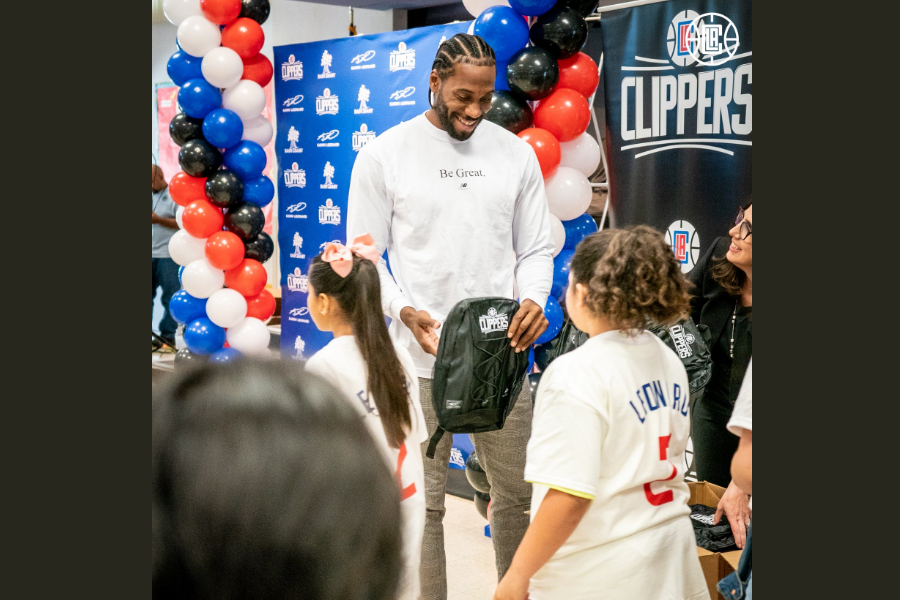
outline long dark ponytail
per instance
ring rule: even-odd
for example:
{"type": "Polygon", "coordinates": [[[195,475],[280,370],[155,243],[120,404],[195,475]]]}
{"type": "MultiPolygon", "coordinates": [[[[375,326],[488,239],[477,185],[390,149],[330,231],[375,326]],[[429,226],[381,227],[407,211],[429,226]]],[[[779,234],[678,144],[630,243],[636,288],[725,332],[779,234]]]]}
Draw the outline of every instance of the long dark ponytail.
{"type": "Polygon", "coordinates": [[[379,277],[375,264],[354,254],[352,271],[345,277],[339,276],[319,255],[313,259],[308,276],[311,285],[317,294],[321,293],[333,297],[350,322],[355,339],[367,368],[368,393],[372,396],[384,429],[390,447],[399,448],[411,428],[410,401],[406,376],[389,336],[382,309],[379,277]]]}

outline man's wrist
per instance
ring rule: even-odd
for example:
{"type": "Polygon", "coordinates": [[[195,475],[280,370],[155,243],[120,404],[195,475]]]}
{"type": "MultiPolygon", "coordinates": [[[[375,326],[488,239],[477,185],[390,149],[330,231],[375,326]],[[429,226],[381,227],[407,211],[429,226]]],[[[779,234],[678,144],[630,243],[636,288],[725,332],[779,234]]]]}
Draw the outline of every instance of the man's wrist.
{"type": "Polygon", "coordinates": [[[417,311],[415,308],[411,306],[405,298],[398,298],[391,303],[389,308],[393,317],[398,318],[403,322],[406,323],[406,318],[404,318],[404,312],[409,313],[407,309],[411,310],[414,315],[417,311]]]}

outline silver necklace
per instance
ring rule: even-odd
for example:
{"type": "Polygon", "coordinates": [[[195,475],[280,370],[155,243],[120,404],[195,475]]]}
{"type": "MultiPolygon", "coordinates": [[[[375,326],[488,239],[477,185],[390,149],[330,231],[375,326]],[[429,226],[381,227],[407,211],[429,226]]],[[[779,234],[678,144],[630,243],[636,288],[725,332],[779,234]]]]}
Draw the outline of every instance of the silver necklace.
{"type": "Polygon", "coordinates": [[[734,350],[735,332],[736,314],[738,303],[736,302],[732,317],[732,329],[730,343],[730,358],[734,359],[734,350]]]}

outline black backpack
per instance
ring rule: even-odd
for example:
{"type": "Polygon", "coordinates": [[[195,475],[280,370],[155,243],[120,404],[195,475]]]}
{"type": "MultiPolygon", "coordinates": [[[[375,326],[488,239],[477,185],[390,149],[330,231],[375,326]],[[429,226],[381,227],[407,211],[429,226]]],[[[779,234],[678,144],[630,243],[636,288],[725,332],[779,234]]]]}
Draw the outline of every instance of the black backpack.
{"type": "Polygon", "coordinates": [[[479,433],[503,429],[506,418],[513,408],[523,385],[528,364],[528,352],[515,353],[507,334],[509,326],[520,305],[515,300],[499,297],[484,297],[463,300],[454,306],[443,325],[434,368],[432,386],[432,402],[439,425],[431,438],[426,456],[433,459],[436,447],[444,433],[479,433]]]}

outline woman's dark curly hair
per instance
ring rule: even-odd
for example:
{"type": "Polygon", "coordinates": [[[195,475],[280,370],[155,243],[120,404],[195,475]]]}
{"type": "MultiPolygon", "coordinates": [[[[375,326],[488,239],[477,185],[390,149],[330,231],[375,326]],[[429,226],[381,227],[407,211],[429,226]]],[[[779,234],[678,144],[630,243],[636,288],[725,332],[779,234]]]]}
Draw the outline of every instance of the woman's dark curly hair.
{"type": "MultiPolygon", "coordinates": [[[[737,298],[741,296],[747,279],[746,273],[727,260],[725,255],[713,258],[713,265],[711,271],[713,279],[731,296],[737,298]]],[[[752,204],[752,198],[747,204],[741,206],[745,212],[752,204]]]]}
{"type": "Polygon", "coordinates": [[[574,281],[587,287],[586,304],[593,313],[607,318],[614,326],[634,335],[651,324],[668,326],[684,319],[689,313],[688,283],[670,247],[665,241],[661,233],[647,226],[642,225],[616,230],[607,230],[587,236],[577,247],[571,263],[571,271],[574,281]]]}

